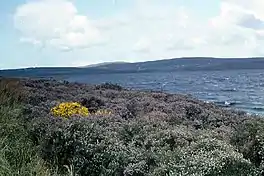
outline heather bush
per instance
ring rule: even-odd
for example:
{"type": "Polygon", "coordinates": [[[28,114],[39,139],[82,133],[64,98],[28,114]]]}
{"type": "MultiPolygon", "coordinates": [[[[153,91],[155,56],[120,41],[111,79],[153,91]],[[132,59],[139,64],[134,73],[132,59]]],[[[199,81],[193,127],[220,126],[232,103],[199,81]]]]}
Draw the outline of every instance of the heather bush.
{"type": "Polygon", "coordinates": [[[231,143],[238,148],[238,149],[244,156],[244,157],[248,159],[258,167],[263,170],[264,170],[264,121],[263,119],[255,118],[257,119],[253,119],[246,121],[238,126],[234,132],[232,137],[231,139],[231,143]]]}
{"type": "Polygon", "coordinates": [[[111,109],[116,114],[121,115],[125,118],[143,117],[147,114],[154,112],[161,112],[166,114],[167,120],[172,124],[182,124],[190,126],[194,126],[198,129],[203,128],[203,129],[210,128],[214,129],[223,126],[235,126],[240,123],[243,119],[248,118],[246,114],[242,114],[237,112],[230,112],[229,110],[225,110],[210,103],[206,103],[193,99],[192,97],[174,94],[156,93],[137,91],[129,91],[124,89],[116,90],[108,87],[102,88],[99,86],[92,86],[81,84],[60,82],[53,80],[44,80],[38,81],[29,79],[24,81],[27,97],[26,103],[31,105],[36,111],[32,112],[38,117],[46,114],[43,108],[43,103],[48,108],[55,101],[64,102],[75,101],[80,102],[80,104],[88,108],[91,113],[95,113],[98,109],[111,109]],[[37,112],[40,106],[42,114],[37,112]]]}
{"type": "MultiPolygon", "coordinates": [[[[6,158],[7,150],[0,150],[0,162],[0,175],[5,172],[8,165],[12,166],[12,171],[21,171],[21,167],[28,171],[23,175],[34,175],[34,172],[52,174],[52,169],[56,168],[56,175],[63,174],[101,176],[109,175],[118,176],[159,176],[190,175],[197,176],[240,175],[261,175],[260,171],[263,167],[263,121],[252,119],[244,113],[222,109],[213,104],[201,102],[188,96],[155,92],[129,91],[116,85],[108,84],[95,86],[51,80],[23,80],[23,91],[27,96],[22,99],[24,108],[12,109],[11,114],[20,118],[23,122],[14,120],[11,125],[7,125],[8,118],[2,118],[0,131],[4,142],[6,135],[12,143],[7,143],[11,149],[7,160],[6,158]],[[63,106],[55,108],[50,113],[50,109],[56,106],[60,102],[66,102],[63,106]],[[88,113],[90,118],[81,118],[88,113]],[[14,129],[13,122],[18,122],[14,129]],[[80,110],[85,108],[85,114],[80,110]],[[77,103],[67,103],[72,101],[77,103]]],[[[5,147],[6,142],[0,144],[5,147]]]]}
{"type": "Polygon", "coordinates": [[[65,167],[63,166],[73,166],[76,175],[100,175],[115,174],[122,170],[122,162],[127,156],[127,151],[124,145],[118,141],[116,133],[113,126],[109,126],[107,122],[109,119],[89,117],[89,119],[75,118],[74,117],[66,121],[62,119],[51,119],[53,118],[46,119],[46,126],[50,126],[47,130],[42,126],[39,132],[39,125],[43,124],[38,122],[32,129],[32,134],[35,134],[38,139],[38,143],[40,143],[41,156],[52,165],[57,165],[63,171],[65,167]],[[40,132],[43,134],[38,134],[40,132]]]}
{"type": "Polygon", "coordinates": [[[100,99],[96,97],[92,96],[93,97],[85,98],[81,98],[81,102],[80,100],[81,105],[86,107],[87,108],[88,108],[91,113],[94,113],[100,109],[104,107],[105,103],[100,99]]]}
{"type": "Polygon", "coordinates": [[[102,116],[111,115],[112,113],[112,111],[107,109],[100,109],[98,110],[93,114],[97,116],[102,116]]]}
{"type": "Polygon", "coordinates": [[[110,83],[106,83],[96,86],[96,89],[110,89],[119,91],[124,90],[123,87],[119,86],[121,85],[110,83]]]}
{"type": "Polygon", "coordinates": [[[75,175],[116,175],[135,176],[140,175],[145,176],[180,175],[253,175],[257,175],[257,170],[249,160],[243,158],[242,154],[236,151],[234,147],[223,141],[218,135],[211,132],[203,130],[199,131],[183,126],[172,126],[168,123],[162,120],[154,120],[146,118],[135,118],[128,120],[113,116],[97,118],[93,116],[89,118],[73,118],[66,120],[55,118],[46,118],[43,123],[38,121],[32,129],[32,134],[40,134],[38,138],[40,142],[41,156],[51,164],[59,166],[62,171],[65,170],[65,166],[73,166],[75,175]]]}
{"type": "Polygon", "coordinates": [[[176,167],[176,172],[181,173],[177,175],[221,175],[225,176],[226,175],[238,175],[242,176],[255,175],[259,174],[253,164],[248,160],[244,159],[242,154],[236,151],[234,147],[227,143],[223,141],[212,138],[198,138],[196,142],[192,142],[190,146],[182,150],[181,163],[184,167],[180,169],[176,167]]]}
{"type": "Polygon", "coordinates": [[[23,90],[18,79],[12,78],[0,78],[0,106],[5,106],[18,103],[22,99],[23,95],[23,90]]]}

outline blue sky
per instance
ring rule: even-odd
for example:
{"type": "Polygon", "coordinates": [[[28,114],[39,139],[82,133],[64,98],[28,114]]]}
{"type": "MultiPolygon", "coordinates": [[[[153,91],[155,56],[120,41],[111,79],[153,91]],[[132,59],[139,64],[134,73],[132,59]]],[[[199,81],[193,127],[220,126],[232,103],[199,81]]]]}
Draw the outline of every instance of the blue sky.
{"type": "Polygon", "coordinates": [[[135,62],[189,56],[239,57],[260,56],[264,55],[263,45],[264,41],[264,0],[205,0],[201,1],[193,0],[9,0],[0,2],[0,54],[0,69],[39,66],[80,66],[104,62],[120,61],[135,62]]]}

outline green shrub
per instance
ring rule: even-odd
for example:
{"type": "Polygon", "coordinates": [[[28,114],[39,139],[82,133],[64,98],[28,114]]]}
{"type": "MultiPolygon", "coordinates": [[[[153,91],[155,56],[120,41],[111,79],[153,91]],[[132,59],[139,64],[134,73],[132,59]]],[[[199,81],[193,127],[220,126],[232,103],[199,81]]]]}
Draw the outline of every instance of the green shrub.
{"type": "Polygon", "coordinates": [[[92,96],[90,96],[86,98],[81,98],[81,101],[80,102],[82,106],[84,106],[89,109],[89,112],[94,113],[99,110],[103,108],[105,106],[105,102],[99,98],[92,96]]]}
{"type": "Polygon", "coordinates": [[[0,152],[0,175],[13,175],[26,176],[31,175],[46,176],[52,173],[45,165],[45,162],[37,155],[37,151],[33,144],[30,140],[24,123],[21,119],[21,115],[19,109],[16,107],[5,107],[1,106],[0,109],[0,152]]]}
{"type": "Polygon", "coordinates": [[[222,176],[229,175],[243,175],[245,176],[258,174],[255,172],[253,164],[249,161],[243,158],[243,155],[235,150],[234,147],[227,143],[213,138],[205,138],[203,139],[199,139],[195,142],[194,142],[187,148],[182,152],[181,162],[184,166],[182,170],[180,170],[181,175],[189,175],[193,174],[202,175],[224,175],[222,176]]]}
{"type": "Polygon", "coordinates": [[[237,127],[233,134],[233,135],[231,139],[231,143],[238,148],[238,149],[244,156],[244,157],[248,159],[258,167],[263,170],[264,168],[264,120],[262,119],[256,118],[258,119],[253,119],[245,122],[237,127]]]}
{"type": "Polygon", "coordinates": [[[24,95],[23,94],[23,90],[18,79],[12,78],[0,78],[0,106],[7,105],[12,105],[17,103],[21,100],[24,95]]]}
{"type": "Polygon", "coordinates": [[[27,129],[28,125],[26,122],[22,112],[22,105],[20,101],[23,96],[23,90],[20,85],[19,81],[15,79],[0,79],[0,176],[42,176],[58,175],[57,173],[47,166],[45,161],[39,157],[37,152],[37,148],[30,139],[30,136],[27,129]]]}
{"type": "MultiPolygon", "coordinates": [[[[213,132],[204,130],[198,131],[193,130],[184,126],[172,126],[165,122],[160,120],[153,121],[150,119],[137,118],[128,120],[112,117],[98,118],[92,117],[84,119],[80,118],[72,118],[66,121],[58,119],[47,118],[45,121],[49,127],[43,136],[39,136],[42,157],[51,164],[59,166],[61,171],[65,170],[65,165],[73,167],[75,175],[111,175],[140,176],[193,175],[209,175],[213,176],[224,175],[258,175],[256,168],[249,160],[244,159],[242,154],[235,150],[233,146],[219,139],[214,138],[213,132]]],[[[34,134],[38,133],[39,128],[36,124],[32,129],[34,134]]]]}
{"type": "Polygon", "coordinates": [[[173,129],[164,130],[163,134],[168,134],[169,138],[164,136],[163,138],[157,138],[155,137],[149,140],[154,141],[157,145],[151,149],[157,151],[155,155],[157,156],[158,160],[156,161],[157,165],[155,166],[154,170],[152,170],[150,175],[160,176],[171,175],[209,175],[214,176],[223,175],[257,175],[259,174],[255,166],[249,161],[243,158],[243,155],[235,150],[234,147],[221,140],[214,138],[214,134],[210,131],[196,131],[197,134],[191,133],[190,129],[183,127],[177,126],[176,129],[172,130],[173,129]],[[172,144],[174,144],[172,148],[172,144]]]}
{"type": "MultiPolygon", "coordinates": [[[[123,153],[126,151],[123,145],[119,143],[114,132],[110,129],[107,126],[102,119],[102,121],[91,118],[87,119],[73,118],[66,121],[59,119],[55,119],[49,118],[45,121],[49,127],[46,132],[42,133],[44,135],[39,135],[38,138],[40,144],[41,156],[52,165],[57,165],[62,172],[66,170],[64,166],[73,166],[75,174],[86,175],[99,175],[103,173],[110,174],[114,172],[118,172],[122,158],[123,153]],[[102,125],[106,125],[104,129],[102,125]]],[[[38,122],[32,127],[32,134],[37,134],[39,131],[38,125],[44,125],[38,122]]]]}
{"type": "Polygon", "coordinates": [[[163,94],[131,93],[121,90],[117,87],[107,84],[95,91],[88,89],[83,85],[67,84],[62,85],[57,82],[47,82],[42,80],[26,81],[29,98],[24,103],[28,103],[24,115],[21,111],[20,96],[22,89],[11,89],[12,86],[2,86],[1,97],[6,97],[0,106],[0,175],[54,175],[127,176],[190,176],[218,176],[231,175],[238,176],[249,175],[253,176],[262,175],[259,171],[263,169],[263,129],[264,121],[259,119],[255,120],[219,109],[212,105],[203,104],[197,101],[188,100],[183,97],[163,94]],[[65,121],[64,115],[52,114],[60,117],[50,116],[50,108],[55,105],[59,98],[61,102],[74,100],[78,101],[82,97],[89,97],[97,92],[102,98],[98,96],[84,100],[74,108],[85,107],[92,111],[88,118],[80,118],[78,110],[69,114],[67,110],[62,113],[72,117],[65,121]],[[231,129],[246,118],[249,119],[234,130],[230,141],[231,129]],[[101,109],[110,109],[114,111],[110,113],[101,109]],[[17,91],[18,96],[11,97],[17,91]],[[34,118],[23,117],[25,114],[34,118]],[[90,95],[86,96],[87,91],[90,95]],[[110,88],[115,90],[106,90],[110,88]]]}
{"type": "Polygon", "coordinates": [[[98,85],[97,84],[96,89],[108,89],[120,91],[125,89],[121,86],[117,84],[109,83],[102,83],[104,84],[98,85]]]}

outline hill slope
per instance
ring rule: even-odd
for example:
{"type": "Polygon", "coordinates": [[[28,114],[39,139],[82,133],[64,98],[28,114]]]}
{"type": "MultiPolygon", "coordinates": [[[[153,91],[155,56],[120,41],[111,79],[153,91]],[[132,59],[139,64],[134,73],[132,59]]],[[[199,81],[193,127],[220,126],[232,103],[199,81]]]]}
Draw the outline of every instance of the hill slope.
{"type": "Polygon", "coordinates": [[[154,61],[143,62],[133,63],[106,63],[85,67],[52,67],[30,68],[22,69],[4,70],[0,70],[0,76],[26,77],[40,77],[63,76],[79,74],[85,75],[86,74],[103,74],[120,73],[151,72],[186,71],[198,71],[227,70],[250,69],[264,69],[264,58],[180,58],[178,59],[170,59],[154,61]]]}

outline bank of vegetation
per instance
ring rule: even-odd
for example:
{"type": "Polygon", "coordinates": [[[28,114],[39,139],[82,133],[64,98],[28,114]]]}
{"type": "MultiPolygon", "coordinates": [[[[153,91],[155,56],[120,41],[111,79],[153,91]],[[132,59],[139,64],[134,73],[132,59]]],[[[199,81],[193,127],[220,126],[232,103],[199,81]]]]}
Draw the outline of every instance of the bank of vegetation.
{"type": "Polygon", "coordinates": [[[52,80],[1,78],[0,85],[0,175],[49,175],[110,176],[192,176],[217,176],[222,175],[239,176],[262,175],[264,160],[264,120],[260,117],[248,115],[243,112],[223,109],[213,104],[200,101],[188,96],[161,92],[128,90],[120,86],[108,83],[99,85],[89,85],[52,80]]]}

